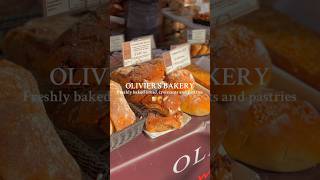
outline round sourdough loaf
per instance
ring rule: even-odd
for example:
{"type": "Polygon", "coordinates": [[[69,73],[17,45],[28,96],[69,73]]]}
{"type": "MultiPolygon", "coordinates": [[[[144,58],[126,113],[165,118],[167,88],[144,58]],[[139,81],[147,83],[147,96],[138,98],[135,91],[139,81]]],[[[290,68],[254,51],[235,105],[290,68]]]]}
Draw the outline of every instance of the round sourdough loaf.
{"type": "Polygon", "coordinates": [[[259,39],[258,40],[255,34],[243,26],[231,24],[217,28],[213,33],[213,47],[214,51],[212,59],[213,67],[215,72],[212,78],[215,92],[218,98],[225,95],[238,95],[243,92],[246,94],[256,91],[260,87],[265,86],[268,82],[271,76],[271,61],[267,51],[259,39]]]}
{"type": "MultiPolygon", "coordinates": [[[[230,105],[228,118],[230,126],[224,140],[224,147],[231,157],[248,164],[266,170],[281,172],[291,172],[303,170],[310,168],[316,165],[320,162],[320,117],[318,111],[307,102],[301,100],[291,101],[282,101],[274,99],[281,93],[272,90],[268,93],[272,93],[274,98],[248,102],[247,105],[230,105]]],[[[264,93],[260,95],[266,95],[267,92],[264,93]]]]}
{"type": "Polygon", "coordinates": [[[34,180],[38,179],[45,180],[81,180],[81,174],[80,169],[75,161],[65,148],[54,128],[52,124],[48,118],[41,99],[32,99],[30,95],[39,95],[38,85],[31,74],[22,68],[5,60],[0,60],[0,117],[1,121],[0,126],[0,179],[7,180],[34,180]]]}
{"type": "Polygon", "coordinates": [[[196,92],[191,92],[191,94],[185,94],[181,95],[181,110],[186,113],[191,115],[198,116],[205,116],[210,114],[210,99],[209,95],[201,91],[194,91],[196,92]]]}

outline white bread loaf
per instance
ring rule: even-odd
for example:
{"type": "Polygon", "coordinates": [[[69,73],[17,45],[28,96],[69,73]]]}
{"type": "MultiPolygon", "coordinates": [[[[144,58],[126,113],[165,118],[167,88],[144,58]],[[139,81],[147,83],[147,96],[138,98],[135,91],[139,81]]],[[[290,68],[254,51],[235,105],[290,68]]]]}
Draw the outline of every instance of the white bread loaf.
{"type": "Polygon", "coordinates": [[[65,148],[58,136],[52,124],[48,118],[41,100],[37,101],[30,98],[25,98],[27,94],[39,94],[37,84],[32,75],[22,68],[5,60],[0,60],[0,112],[1,116],[0,131],[0,180],[55,180],[59,179],[64,180],[81,180],[81,173],[79,168],[75,161],[65,148]]]}

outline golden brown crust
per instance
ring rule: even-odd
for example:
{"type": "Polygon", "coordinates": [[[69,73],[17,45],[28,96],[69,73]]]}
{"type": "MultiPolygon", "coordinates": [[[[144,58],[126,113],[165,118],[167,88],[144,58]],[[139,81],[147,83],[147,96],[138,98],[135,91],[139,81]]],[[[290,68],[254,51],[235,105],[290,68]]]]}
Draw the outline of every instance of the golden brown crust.
{"type": "Polygon", "coordinates": [[[159,115],[160,114],[150,112],[148,115],[145,126],[147,131],[152,132],[162,132],[168,130],[181,128],[181,121],[183,117],[182,113],[180,112],[172,116],[167,117],[159,115]]]}
{"type": "Polygon", "coordinates": [[[122,67],[112,72],[111,77],[112,80],[119,83],[123,86],[127,83],[133,83],[154,82],[161,82],[164,78],[165,71],[165,67],[163,62],[162,59],[154,59],[154,60],[137,65],[136,66],[122,67]]]}
{"type": "Polygon", "coordinates": [[[110,118],[113,124],[116,131],[119,131],[129,126],[135,122],[136,118],[135,114],[134,113],[131,109],[124,96],[122,93],[122,90],[121,85],[113,81],[110,81],[110,118]]]}
{"type": "Polygon", "coordinates": [[[36,95],[40,94],[35,80],[31,73],[19,66],[4,60],[0,60],[0,110],[1,114],[0,133],[1,138],[0,153],[0,170],[2,179],[48,179],[46,180],[61,179],[68,180],[81,179],[81,172],[79,167],[73,158],[65,148],[48,117],[46,113],[45,109],[41,100],[37,100],[26,97],[26,93],[36,95]]]}
{"type": "Polygon", "coordinates": [[[199,67],[195,65],[192,64],[188,66],[184,69],[186,69],[191,72],[196,82],[208,89],[210,89],[210,73],[207,72],[203,70],[199,67]]]}
{"type": "MultiPolygon", "coordinates": [[[[320,136],[320,116],[316,109],[306,102],[299,100],[290,102],[280,101],[270,101],[265,100],[253,102],[246,108],[238,106],[233,106],[230,110],[230,117],[232,117],[229,129],[225,137],[224,146],[229,155],[234,158],[248,164],[262,169],[280,172],[291,172],[303,170],[310,168],[316,165],[320,162],[320,144],[319,140],[320,136]]],[[[279,92],[271,92],[275,95],[279,92]]]]}
{"type": "Polygon", "coordinates": [[[320,51],[320,35],[299,24],[289,17],[277,11],[266,8],[262,8],[249,15],[240,18],[237,22],[245,25],[256,33],[259,38],[261,38],[268,48],[274,64],[285,70],[319,90],[320,90],[320,85],[319,81],[320,73],[319,63],[320,51]]]}
{"type": "Polygon", "coordinates": [[[193,76],[191,72],[185,69],[181,69],[176,71],[175,71],[166,76],[165,81],[170,84],[181,83],[187,84],[189,85],[184,87],[186,88],[182,89],[174,89],[172,90],[179,91],[192,91],[194,89],[195,85],[195,81],[193,76]]]}
{"type": "Polygon", "coordinates": [[[181,110],[186,113],[191,115],[198,116],[202,116],[209,115],[210,113],[210,99],[209,95],[201,91],[196,91],[198,92],[191,92],[191,94],[187,94],[181,95],[181,110]]]}
{"type": "Polygon", "coordinates": [[[250,31],[244,26],[235,25],[231,24],[217,28],[213,33],[214,39],[213,43],[214,53],[212,61],[215,69],[221,69],[213,76],[219,84],[213,84],[215,90],[215,94],[219,96],[226,95],[237,95],[243,92],[247,94],[261,87],[266,85],[271,75],[271,61],[267,54],[262,50],[263,48],[254,33],[250,31]],[[250,83],[248,83],[245,81],[239,82],[240,73],[239,72],[240,68],[249,72],[247,78],[250,83]],[[231,77],[226,77],[225,72],[221,70],[227,68],[233,68],[233,72],[231,77]],[[266,71],[263,81],[264,84],[261,84],[261,80],[259,75],[255,69],[259,69],[262,73],[266,71]],[[225,83],[226,79],[228,80],[229,84],[225,83]],[[230,85],[230,82],[235,83],[234,85],[230,85]]]}

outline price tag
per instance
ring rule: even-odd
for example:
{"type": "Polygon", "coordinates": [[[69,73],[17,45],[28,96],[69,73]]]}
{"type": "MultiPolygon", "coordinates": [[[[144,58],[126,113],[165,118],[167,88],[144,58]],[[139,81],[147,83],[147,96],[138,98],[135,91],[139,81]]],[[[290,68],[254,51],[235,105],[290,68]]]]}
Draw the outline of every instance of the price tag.
{"type": "Polygon", "coordinates": [[[191,64],[190,51],[190,44],[182,44],[184,45],[179,45],[177,46],[173,49],[163,55],[163,59],[166,67],[166,73],[168,74],[174,71],[185,67],[191,64]]]}
{"type": "Polygon", "coordinates": [[[188,43],[193,44],[201,44],[206,43],[206,30],[204,29],[196,29],[192,30],[189,30],[187,33],[188,39],[188,43]]]}
{"type": "Polygon", "coordinates": [[[200,5],[200,9],[199,13],[202,14],[209,13],[210,11],[210,4],[208,3],[201,3],[200,5]]]}
{"type": "Polygon", "coordinates": [[[223,24],[242,16],[247,14],[255,10],[259,9],[259,4],[257,0],[217,0],[213,5],[214,11],[213,9],[214,17],[214,24],[223,24]]]}
{"type": "Polygon", "coordinates": [[[120,35],[118,35],[110,36],[110,52],[121,51],[122,49],[122,44],[124,41],[124,35],[122,34],[120,35]]]}
{"type": "Polygon", "coordinates": [[[133,40],[128,42],[124,42],[122,45],[123,63],[124,66],[129,66],[142,63],[148,61],[149,61],[152,59],[151,54],[151,47],[152,41],[151,43],[151,38],[147,37],[143,38],[141,38],[133,40]]]}
{"type": "MultiPolygon", "coordinates": [[[[148,36],[143,36],[139,38],[149,38],[151,39],[151,43],[152,49],[156,49],[156,45],[154,37],[154,35],[146,35],[148,36]]],[[[134,38],[137,39],[138,39],[138,38],[134,38]]]]}

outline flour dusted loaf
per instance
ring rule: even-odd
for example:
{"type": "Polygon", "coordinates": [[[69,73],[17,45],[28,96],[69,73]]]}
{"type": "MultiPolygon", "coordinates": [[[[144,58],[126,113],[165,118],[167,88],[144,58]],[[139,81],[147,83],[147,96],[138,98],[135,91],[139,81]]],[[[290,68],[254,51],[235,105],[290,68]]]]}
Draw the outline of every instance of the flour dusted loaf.
{"type": "Polygon", "coordinates": [[[121,85],[113,81],[110,81],[110,120],[111,120],[115,130],[119,131],[129,126],[135,122],[136,118],[135,114],[134,113],[130,107],[123,94],[122,95],[122,90],[121,85]]]}
{"type": "Polygon", "coordinates": [[[42,84],[47,85],[50,81],[49,77],[51,71],[55,68],[60,66],[77,68],[82,67],[98,67],[103,66],[107,58],[106,50],[109,43],[107,35],[107,22],[102,10],[74,16],[68,15],[61,15],[52,17],[35,19],[30,21],[23,26],[19,27],[8,32],[3,47],[3,51],[10,60],[30,70],[38,81],[42,90],[42,84]]]}
{"type": "Polygon", "coordinates": [[[256,167],[266,170],[280,172],[292,172],[304,170],[315,166],[320,163],[320,116],[318,111],[311,105],[307,101],[299,100],[284,101],[279,98],[284,93],[273,90],[266,90],[256,94],[256,97],[266,97],[255,101],[250,102],[240,106],[235,104],[229,107],[229,128],[224,140],[224,146],[229,155],[235,159],[256,167]]]}
{"type": "Polygon", "coordinates": [[[79,167],[71,156],[64,147],[47,115],[41,100],[31,99],[27,94],[39,95],[37,84],[31,74],[22,68],[5,60],[0,60],[0,112],[1,116],[0,131],[1,140],[0,141],[0,180],[55,180],[59,179],[68,180],[81,180],[81,175],[79,167]]]}

